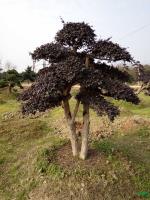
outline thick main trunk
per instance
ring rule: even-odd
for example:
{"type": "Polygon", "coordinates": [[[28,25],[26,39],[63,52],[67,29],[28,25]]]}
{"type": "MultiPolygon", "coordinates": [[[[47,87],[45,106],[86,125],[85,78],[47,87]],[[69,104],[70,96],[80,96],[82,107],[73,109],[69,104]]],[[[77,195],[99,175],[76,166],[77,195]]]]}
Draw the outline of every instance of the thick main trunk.
{"type": "Polygon", "coordinates": [[[72,120],[71,111],[70,113],[70,108],[68,100],[64,100],[63,103],[65,114],[66,119],[69,127],[70,129],[70,135],[69,133],[71,143],[73,156],[78,156],[78,139],[76,133],[76,129],[75,120],[72,120]]]}
{"type": "Polygon", "coordinates": [[[80,157],[81,159],[85,160],[87,156],[88,152],[88,143],[89,127],[89,122],[90,124],[89,119],[89,105],[87,104],[83,104],[83,123],[82,138],[81,148],[80,157]]]}

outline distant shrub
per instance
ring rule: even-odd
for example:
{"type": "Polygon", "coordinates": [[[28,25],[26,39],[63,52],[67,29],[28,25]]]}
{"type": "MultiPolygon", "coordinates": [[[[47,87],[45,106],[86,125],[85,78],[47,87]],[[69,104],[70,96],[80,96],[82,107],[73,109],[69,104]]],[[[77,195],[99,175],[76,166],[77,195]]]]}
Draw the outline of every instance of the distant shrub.
{"type": "Polygon", "coordinates": [[[3,79],[1,79],[0,82],[0,88],[3,88],[7,86],[7,81],[3,79]]]}

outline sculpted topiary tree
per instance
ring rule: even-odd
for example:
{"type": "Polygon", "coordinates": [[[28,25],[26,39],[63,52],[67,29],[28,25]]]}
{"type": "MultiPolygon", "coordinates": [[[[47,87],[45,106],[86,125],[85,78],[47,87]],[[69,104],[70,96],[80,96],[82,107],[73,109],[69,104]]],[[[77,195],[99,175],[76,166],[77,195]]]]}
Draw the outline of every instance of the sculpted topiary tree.
{"type": "Polygon", "coordinates": [[[119,114],[118,108],[108,101],[106,97],[111,97],[115,99],[122,99],[135,104],[138,104],[139,100],[137,96],[134,94],[133,90],[124,83],[122,83],[128,79],[128,74],[120,71],[111,65],[102,62],[107,61],[107,63],[119,61],[129,62],[133,62],[133,59],[126,49],[121,47],[117,44],[110,41],[110,39],[104,40],[101,39],[97,40],[93,29],[87,23],[72,23],[63,23],[63,28],[57,32],[54,42],[43,45],[36,49],[32,54],[32,59],[37,60],[44,59],[50,63],[48,67],[40,70],[34,84],[26,91],[21,95],[21,99],[25,102],[22,109],[23,113],[34,113],[37,111],[42,112],[49,109],[62,105],[68,125],[70,129],[70,138],[73,156],[80,156],[81,160],[87,158],[88,146],[88,138],[90,121],[89,118],[89,107],[95,110],[98,115],[107,114],[111,121],[119,114]],[[79,151],[78,140],[76,132],[76,125],[75,120],[80,102],[83,106],[83,124],[81,150],[79,151]],[[80,85],[80,90],[76,96],[76,104],[73,112],[71,113],[69,101],[71,97],[70,93],[72,86],[77,84],[80,85]]]}

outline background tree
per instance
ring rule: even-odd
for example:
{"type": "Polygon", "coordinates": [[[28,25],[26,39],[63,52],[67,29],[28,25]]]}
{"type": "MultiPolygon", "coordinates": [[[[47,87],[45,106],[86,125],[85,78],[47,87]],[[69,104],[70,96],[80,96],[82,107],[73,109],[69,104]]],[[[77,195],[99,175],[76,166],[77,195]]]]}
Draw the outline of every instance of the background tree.
{"type": "Polygon", "coordinates": [[[36,77],[36,73],[32,70],[32,67],[28,66],[24,72],[22,72],[21,76],[22,74],[22,81],[28,81],[28,84],[30,82],[34,82],[36,77]]]}
{"type": "Polygon", "coordinates": [[[5,80],[4,71],[3,73],[3,68],[1,66],[0,71],[0,88],[6,87],[7,85],[7,81],[5,80]]]}
{"type": "Polygon", "coordinates": [[[137,94],[138,94],[143,91],[146,92],[144,93],[150,96],[150,66],[146,65],[147,66],[140,65],[136,67],[136,69],[137,79],[140,84],[140,87],[138,91],[137,90],[137,94]]]}
{"type": "Polygon", "coordinates": [[[117,68],[121,71],[127,73],[128,73],[129,77],[130,78],[126,81],[130,84],[136,84],[137,82],[137,73],[134,66],[129,66],[131,67],[124,65],[126,66],[122,65],[117,65],[117,68]]]}
{"type": "Polygon", "coordinates": [[[2,74],[3,70],[1,66],[0,67],[0,81],[2,78],[2,74]]]}
{"type": "Polygon", "coordinates": [[[3,79],[8,87],[10,93],[12,92],[12,88],[14,88],[16,86],[20,87],[21,89],[23,88],[21,84],[21,75],[14,69],[10,69],[12,70],[9,70],[3,73],[3,79]]]}
{"type": "Polygon", "coordinates": [[[0,73],[1,73],[3,69],[2,64],[2,60],[0,58],[0,73]]]}
{"type": "Polygon", "coordinates": [[[16,66],[9,61],[6,61],[4,65],[5,72],[6,71],[11,70],[16,68],[16,66]]]}
{"type": "Polygon", "coordinates": [[[110,63],[119,61],[130,62],[135,62],[126,49],[121,47],[117,44],[109,40],[111,39],[103,40],[97,40],[93,29],[87,24],[83,22],[81,23],[63,23],[63,28],[57,32],[54,42],[43,45],[36,49],[32,54],[32,59],[37,60],[44,59],[50,63],[49,67],[47,67],[39,71],[36,81],[31,87],[22,94],[20,98],[25,102],[23,105],[22,110],[24,114],[33,113],[33,114],[37,111],[41,112],[61,105],[62,102],[65,115],[70,131],[70,137],[73,155],[78,156],[79,155],[81,159],[85,159],[87,157],[88,147],[88,138],[90,122],[89,117],[89,107],[95,110],[98,115],[107,114],[111,121],[119,114],[119,109],[110,102],[104,97],[111,97],[115,99],[122,99],[137,104],[139,103],[139,99],[134,93],[132,89],[124,83],[129,77],[126,72],[122,72],[118,69],[113,67],[110,63]],[[79,146],[76,131],[76,126],[75,119],[79,108],[80,102],[83,106],[83,124],[81,149],[79,154],[79,146]],[[80,89],[75,97],[76,101],[76,104],[73,112],[71,112],[69,101],[71,97],[71,87],[77,84],[80,84],[80,89]],[[104,63],[105,60],[108,64],[104,63]]]}

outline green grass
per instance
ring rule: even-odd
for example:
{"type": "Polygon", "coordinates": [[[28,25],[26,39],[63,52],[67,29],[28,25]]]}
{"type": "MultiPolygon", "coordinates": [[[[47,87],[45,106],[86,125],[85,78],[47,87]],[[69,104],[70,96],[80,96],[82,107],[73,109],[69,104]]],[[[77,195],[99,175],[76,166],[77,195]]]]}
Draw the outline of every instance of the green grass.
{"type": "Polygon", "coordinates": [[[19,102],[16,101],[17,94],[15,93],[10,94],[4,89],[0,89],[0,120],[2,116],[2,115],[7,112],[15,112],[19,110],[20,109],[20,105],[19,102]]]}
{"type": "Polygon", "coordinates": [[[132,163],[132,166],[134,171],[132,175],[131,179],[138,189],[140,191],[145,191],[150,192],[150,140],[150,127],[141,127],[135,132],[127,134],[124,136],[119,135],[118,137],[114,136],[110,138],[106,139],[102,141],[97,141],[93,143],[94,149],[95,147],[98,151],[102,152],[110,158],[112,158],[116,160],[119,160],[120,156],[125,157],[128,161],[132,163]]]}
{"type": "MultiPolygon", "coordinates": [[[[59,131],[64,122],[60,123],[64,113],[61,108],[57,108],[46,114],[38,117],[28,117],[22,118],[19,112],[20,108],[20,103],[16,101],[16,94],[9,94],[4,90],[0,90],[0,199],[5,200],[10,200],[14,199],[18,200],[35,199],[80,199],[90,200],[93,199],[104,199],[119,200],[138,199],[137,193],[143,191],[150,192],[150,127],[148,123],[150,115],[150,97],[140,94],[141,101],[140,105],[133,105],[129,103],[120,101],[114,101],[116,105],[119,105],[121,109],[121,116],[112,124],[114,135],[106,139],[91,141],[91,147],[96,153],[86,161],[81,161],[77,159],[73,159],[69,148],[67,152],[68,156],[64,156],[64,164],[58,162],[57,151],[61,151],[67,143],[69,139],[63,139],[58,135],[57,130],[59,131]],[[118,129],[115,125],[115,123],[125,123],[120,120],[126,119],[129,115],[132,119],[136,116],[145,121],[141,124],[139,119],[137,127],[123,133],[124,129],[118,129]],[[3,118],[8,112],[14,115],[10,118],[3,118]]],[[[95,112],[91,111],[91,119],[98,122],[95,112]]],[[[82,108],[80,108],[77,118],[79,121],[82,116],[82,108]]],[[[71,107],[75,106],[75,101],[71,100],[71,107]]]]}
{"type": "Polygon", "coordinates": [[[38,156],[37,161],[37,169],[39,172],[44,174],[50,176],[55,179],[58,178],[62,178],[64,175],[64,173],[60,166],[55,163],[52,162],[55,160],[56,154],[56,150],[65,144],[67,142],[64,140],[59,140],[54,142],[52,147],[46,148],[41,151],[38,156]]]}
{"type": "Polygon", "coordinates": [[[108,156],[113,154],[115,149],[115,144],[108,140],[105,140],[101,142],[97,141],[94,141],[93,143],[93,147],[99,151],[103,152],[104,153],[108,156]]]}
{"type": "Polygon", "coordinates": [[[135,105],[131,103],[123,101],[119,101],[113,100],[114,104],[120,107],[122,111],[121,115],[125,116],[134,115],[138,115],[148,117],[150,117],[150,96],[147,96],[143,94],[141,94],[139,95],[140,101],[141,101],[139,105],[135,105]]]}

